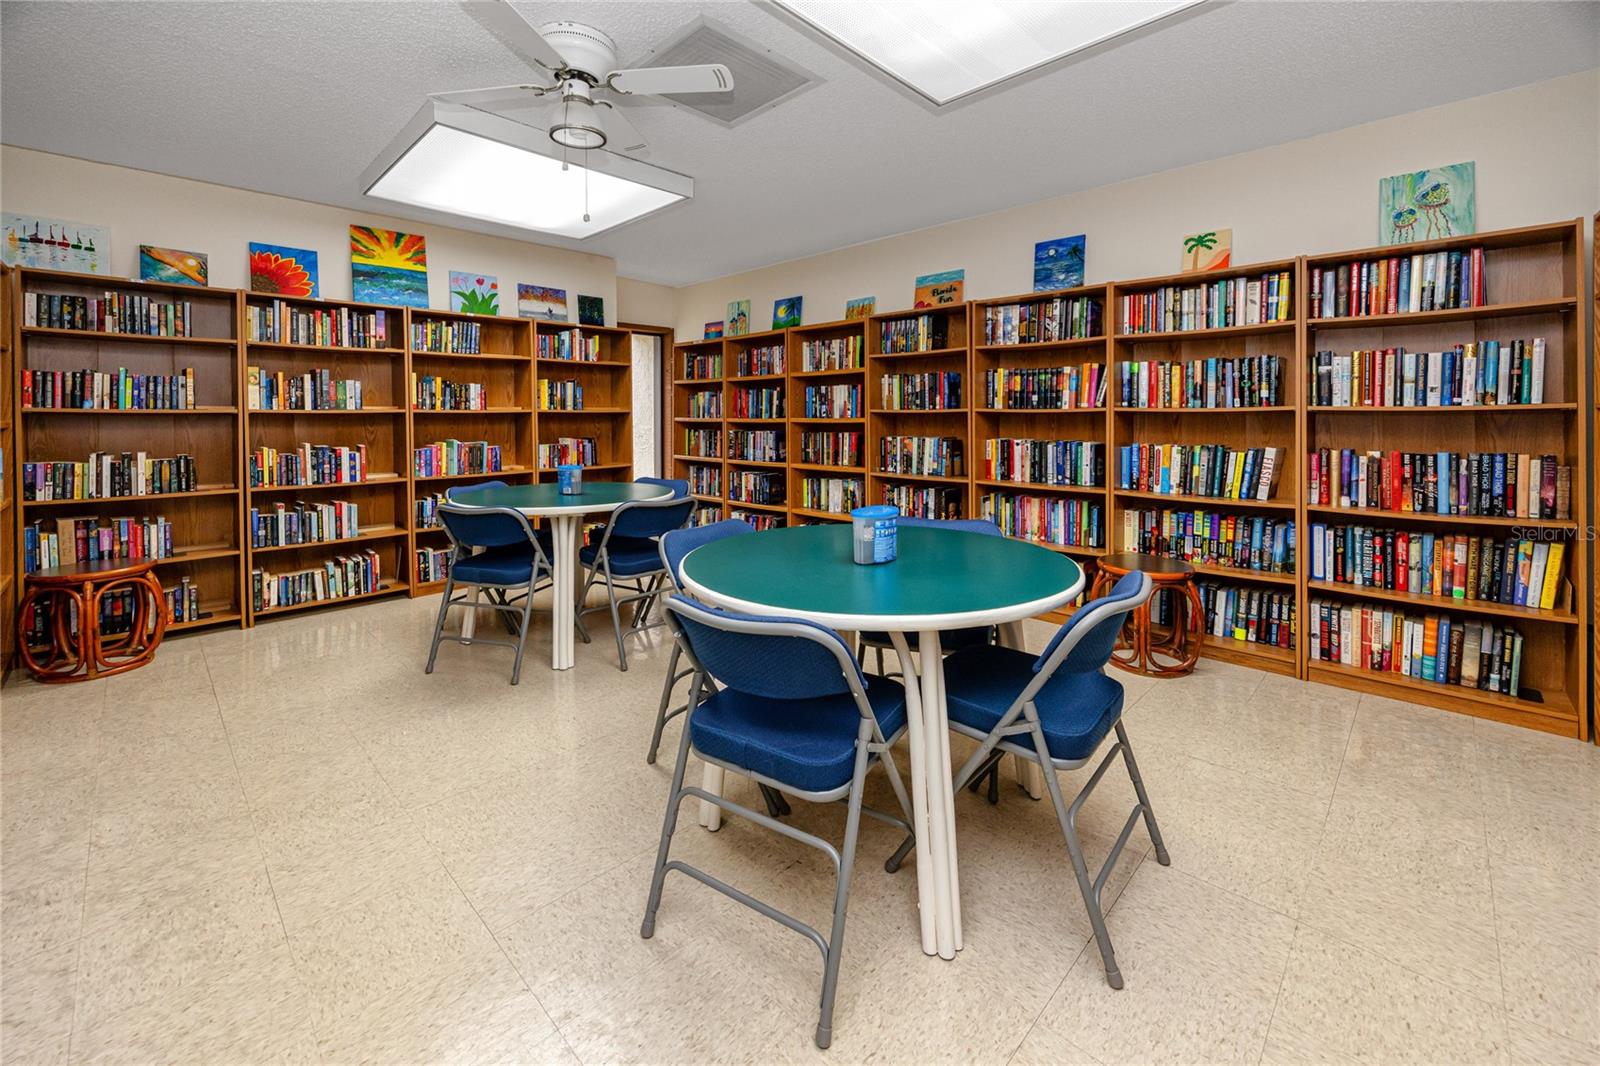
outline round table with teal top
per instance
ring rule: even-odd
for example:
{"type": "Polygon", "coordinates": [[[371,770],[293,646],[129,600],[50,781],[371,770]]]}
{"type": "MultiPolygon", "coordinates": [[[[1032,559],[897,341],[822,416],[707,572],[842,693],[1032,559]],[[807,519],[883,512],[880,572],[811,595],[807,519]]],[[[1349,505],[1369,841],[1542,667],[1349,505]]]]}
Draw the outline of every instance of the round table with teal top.
{"type": "MultiPolygon", "coordinates": [[[[625,503],[660,499],[671,495],[671,490],[660,485],[625,482],[583,482],[581,493],[562,495],[554,482],[459,491],[451,496],[452,502],[459,505],[516,509],[531,518],[549,518],[552,532],[553,605],[552,668],[560,671],[574,666],[576,605],[579,535],[585,515],[608,514],[625,503]]],[[[476,611],[467,611],[462,637],[471,638],[476,611]]]]}
{"type": "MultiPolygon", "coordinates": [[[[1085,584],[1082,569],[1066,555],[1014,539],[931,527],[903,527],[898,530],[898,558],[886,564],[854,564],[849,523],[779,529],[705,544],[686,555],[682,567],[683,586],[700,600],[737,612],[800,618],[842,630],[888,631],[899,658],[906,689],[922,950],[949,960],[962,945],[959,886],[948,726],[940,631],[987,625],[1006,626],[1063,606],[1078,596],[1085,584]],[[906,634],[917,633],[917,651],[911,650],[906,634]]],[[[720,775],[708,767],[707,791],[720,790],[720,775]]]]}

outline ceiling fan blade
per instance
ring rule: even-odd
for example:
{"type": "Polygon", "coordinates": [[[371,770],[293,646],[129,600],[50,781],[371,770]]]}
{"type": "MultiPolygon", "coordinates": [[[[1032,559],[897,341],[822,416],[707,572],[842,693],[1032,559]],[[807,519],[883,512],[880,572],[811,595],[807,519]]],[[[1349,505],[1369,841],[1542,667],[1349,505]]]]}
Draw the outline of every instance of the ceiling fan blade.
{"type": "Polygon", "coordinates": [[[649,146],[632,122],[621,109],[607,101],[597,101],[596,106],[601,109],[597,113],[607,137],[607,148],[628,153],[640,151],[649,146]]]}
{"type": "Polygon", "coordinates": [[[651,95],[700,93],[733,91],[733,81],[730,69],[721,63],[700,65],[645,68],[617,71],[610,74],[606,80],[609,87],[621,93],[651,95]]]}
{"type": "Polygon", "coordinates": [[[454,104],[492,112],[523,110],[542,102],[544,95],[550,90],[546,87],[525,85],[508,85],[468,90],[443,92],[430,94],[430,98],[445,103],[454,104]]]}
{"type": "Polygon", "coordinates": [[[517,52],[543,69],[554,72],[566,68],[566,62],[557,50],[530,24],[518,13],[508,0],[463,0],[462,5],[474,19],[501,38],[517,52]]]}

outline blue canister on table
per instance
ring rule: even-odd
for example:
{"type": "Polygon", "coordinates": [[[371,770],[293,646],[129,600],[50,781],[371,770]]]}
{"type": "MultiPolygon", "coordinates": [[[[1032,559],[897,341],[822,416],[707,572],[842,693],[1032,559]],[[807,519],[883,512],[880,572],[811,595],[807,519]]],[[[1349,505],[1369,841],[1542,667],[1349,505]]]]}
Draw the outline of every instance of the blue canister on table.
{"type": "Polygon", "coordinates": [[[560,495],[577,495],[583,492],[582,466],[578,464],[560,464],[557,469],[559,490],[560,495]]]}
{"type": "Polygon", "coordinates": [[[875,505],[851,510],[853,533],[853,559],[855,563],[869,565],[894,561],[897,555],[897,524],[898,510],[895,506],[875,505]]]}

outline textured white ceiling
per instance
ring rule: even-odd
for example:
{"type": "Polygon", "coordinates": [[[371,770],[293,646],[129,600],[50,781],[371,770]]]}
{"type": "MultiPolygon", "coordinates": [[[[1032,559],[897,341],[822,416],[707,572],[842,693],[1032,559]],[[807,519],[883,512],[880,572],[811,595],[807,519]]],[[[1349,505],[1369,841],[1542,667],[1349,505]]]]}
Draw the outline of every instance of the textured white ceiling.
{"type": "MultiPolygon", "coordinates": [[[[582,244],[530,238],[616,257],[622,275],[676,286],[1394,115],[1600,65],[1600,3],[1466,2],[1218,3],[936,115],[777,13],[743,0],[691,3],[590,2],[517,4],[532,23],[567,17],[594,24],[616,38],[624,65],[649,65],[649,52],[702,13],[819,75],[822,84],[730,130],[667,102],[638,103],[629,112],[653,146],[646,159],[696,178],[695,201],[582,244]]],[[[527,77],[527,66],[453,2],[41,2],[5,0],[0,6],[0,134],[6,143],[337,205],[364,206],[356,178],[416,110],[426,92],[511,83],[527,77]]]]}

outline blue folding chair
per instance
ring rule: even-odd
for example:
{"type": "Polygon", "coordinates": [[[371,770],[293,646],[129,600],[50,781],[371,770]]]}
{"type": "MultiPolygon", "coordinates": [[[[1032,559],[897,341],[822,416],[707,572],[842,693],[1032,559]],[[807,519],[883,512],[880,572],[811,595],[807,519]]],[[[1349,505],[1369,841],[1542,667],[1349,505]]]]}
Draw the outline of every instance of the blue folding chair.
{"type": "Polygon", "coordinates": [[[824,970],[816,1044],[825,1049],[831,1041],[833,1007],[844,938],[846,910],[862,812],[910,832],[910,807],[890,749],[907,727],[905,692],[900,683],[863,674],[847,643],[834,631],[799,619],[754,617],[729,613],[675,595],[666,600],[666,618],[695,672],[640,936],[652,937],[667,871],[678,870],[810,939],[823,954],[824,970]],[[682,801],[692,796],[824,852],[836,867],[837,883],[830,936],[695,867],[667,857],[682,801]],[[752,778],[758,783],[815,802],[846,801],[847,815],[843,848],[756,811],[683,782],[691,748],[704,761],[752,778]],[[905,818],[863,806],[866,773],[881,761],[905,818]],[[703,681],[714,677],[723,687],[708,695],[703,681]]]}
{"type": "MultiPolygon", "coordinates": [[[[897,526],[937,528],[1001,537],[1002,532],[997,524],[987,519],[953,519],[945,520],[902,516],[896,519],[897,526]]],[[[941,648],[947,655],[962,648],[993,643],[995,631],[993,626],[982,626],[941,632],[941,648]]],[[[864,660],[866,649],[875,649],[877,673],[887,676],[898,676],[898,670],[884,671],[884,652],[895,648],[887,632],[867,631],[858,635],[858,658],[864,660]]],[[[909,649],[915,652],[918,648],[918,635],[913,632],[905,634],[909,649]]]]}
{"type": "MultiPolygon", "coordinates": [[[[1017,650],[993,646],[966,649],[945,659],[945,684],[951,730],[982,741],[956,775],[954,789],[991,770],[1006,753],[1039,763],[1050,794],[1102,958],[1109,985],[1119,990],[1123,985],[1100,904],[1103,887],[1142,815],[1160,865],[1171,864],[1121,719],[1124,692],[1121,683],[1103,673],[1127,616],[1150,599],[1154,582],[1140,570],[1122,577],[1105,596],[1078,608],[1037,658],[1017,650]],[[1075,824],[1080,810],[1119,752],[1138,798],[1105,862],[1091,882],[1075,824]],[[1064,799],[1056,771],[1077,769],[1089,763],[1113,729],[1117,738],[1069,806],[1064,799]]],[[[891,862],[901,862],[913,843],[909,838],[891,862]]]]}
{"type": "Polygon", "coordinates": [[[615,630],[621,671],[628,670],[625,640],[661,623],[648,621],[650,612],[663,590],[665,574],[658,541],[663,534],[684,527],[697,504],[688,495],[688,483],[684,479],[637,478],[635,483],[660,485],[672,489],[672,495],[661,500],[627,502],[615,509],[600,535],[580,550],[580,559],[588,573],[579,595],[578,632],[586,644],[592,640],[583,619],[586,614],[609,609],[615,630]],[[585,607],[589,590],[603,575],[608,602],[605,606],[585,607]],[[623,628],[618,608],[630,603],[635,605],[628,628],[623,628]],[[631,594],[618,599],[618,585],[631,594]]]}
{"type": "Polygon", "coordinates": [[[534,594],[552,583],[551,564],[528,518],[515,508],[492,508],[463,505],[448,495],[437,511],[452,546],[449,568],[425,672],[433,672],[448,610],[454,606],[466,606],[470,610],[486,605],[506,618],[517,618],[516,642],[457,638],[457,643],[505,646],[516,649],[511,684],[518,684],[534,594]],[[459,599],[453,594],[459,584],[487,593],[487,604],[471,602],[471,592],[464,592],[459,599]]]}
{"type": "MultiPolygon", "coordinates": [[[[683,559],[689,552],[702,545],[734,536],[752,534],[756,531],[746,522],[736,519],[729,519],[703,526],[692,526],[667,532],[659,540],[660,558],[675,591],[682,594],[681,570],[683,559]]],[[[687,703],[669,712],[671,694],[678,682],[694,674],[693,669],[679,670],[678,666],[683,652],[681,643],[674,639],[647,760],[647,764],[654,764],[666,722],[686,710],[687,703]]]]}

